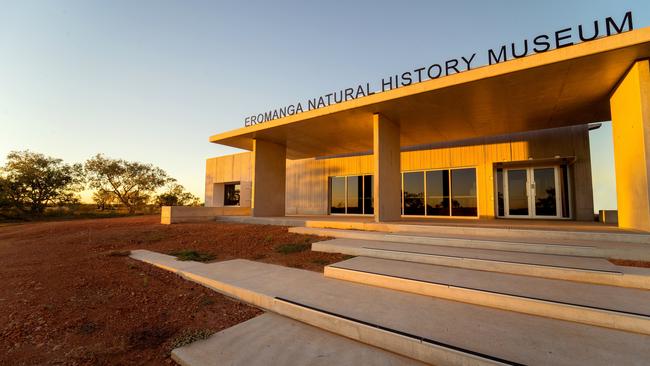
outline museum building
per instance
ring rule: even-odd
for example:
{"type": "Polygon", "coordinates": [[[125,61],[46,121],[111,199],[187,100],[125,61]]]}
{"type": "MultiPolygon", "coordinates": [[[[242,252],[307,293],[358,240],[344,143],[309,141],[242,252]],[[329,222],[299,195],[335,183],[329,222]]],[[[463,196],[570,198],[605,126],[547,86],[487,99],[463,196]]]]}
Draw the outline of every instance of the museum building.
{"type": "Polygon", "coordinates": [[[412,84],[255,124],[209,137],[211,142],[242,149],[247,152],[207,159],[206,167],[205,206],[223,208],[222,215],[249,215],[262,217],[294,215],[353,215],[373,217],[376,222],[398,221],[410,218],[483,220],[508,218],[594,221],[592,186],[589,131],[600,126],[599,122],[612,121],[618,209],[618,226],[650,232],[650,28],[629,31],[412,84]]]}

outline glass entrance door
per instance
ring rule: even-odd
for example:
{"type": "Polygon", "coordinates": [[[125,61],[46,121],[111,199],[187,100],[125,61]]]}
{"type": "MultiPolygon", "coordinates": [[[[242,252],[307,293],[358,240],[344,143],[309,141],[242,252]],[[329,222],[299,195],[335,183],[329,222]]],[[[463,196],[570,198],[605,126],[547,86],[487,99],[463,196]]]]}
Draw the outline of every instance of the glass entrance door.
{"type": "Polygon", "coordinates": [[[532,198],[534,205],[534,216],[539,217],[558,217],[559,199],[557,193],[557,169],[553,167],[547,167],[545,168],[537,168],[531,169],[532,175],[532,198]]]}
{"type": "Polygon", "coordinates": [[[558,167],[535,167],[533,168],[524,168],[508,169],[504,170],[504,195],[505,217],[552,218],[557,218],[561,217],[560,193],[558,191],[558,167]]]}

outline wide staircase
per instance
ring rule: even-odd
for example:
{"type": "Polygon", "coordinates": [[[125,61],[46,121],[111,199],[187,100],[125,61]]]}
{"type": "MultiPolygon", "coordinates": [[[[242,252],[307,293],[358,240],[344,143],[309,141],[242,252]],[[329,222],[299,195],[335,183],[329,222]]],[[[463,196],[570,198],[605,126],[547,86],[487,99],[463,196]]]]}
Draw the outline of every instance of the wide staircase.
{"type": "MultiPolygon", "coordinates": [[[[439,230],[413,225],[336,228],[329,221],[290,228],[292,232],[327,237],[312,245],[312,250],[351,255],[349,259],[325,267],[324,274],[243,260],[207,264],[178,262],[167,256],[144,251],[134,253],[134,257],[173,271],[185,277],[279,315],[278,319],[257,320],[265,327],[249,325],[278,345],[290,342],[290,331],[283,335],[273,329],[291,329],[288,318],[310,328],[301,332],[323,332],[337,337],[338,351],[324,347],[322,352],[355,360],[353,364],[404,364],[420,362],[439,365],[527,364],[534,365],[648,365],[650,358],[650,269],[615,265],[607,258],[650,259],[650,242],[647,235],[615,233],[495,229],[449,227],[439,230]],[[368,354],[367,363],[350,355],[368,354]]],[[[229,343],[246,332],[244,322],[238,336],[227,338],[229,343]]],[[[346,364],[341,359],[331,358],[327,362],[346,364]]],[[[298,362],[316,364],[311,357],[298,362]]],[[[193,353],[179,350],[177,355],[193,353]]],[[[206,346],[197,353],[204,355],[206,346]]],[[[308,337],[295,342],[304,343],[308,337]]]]}

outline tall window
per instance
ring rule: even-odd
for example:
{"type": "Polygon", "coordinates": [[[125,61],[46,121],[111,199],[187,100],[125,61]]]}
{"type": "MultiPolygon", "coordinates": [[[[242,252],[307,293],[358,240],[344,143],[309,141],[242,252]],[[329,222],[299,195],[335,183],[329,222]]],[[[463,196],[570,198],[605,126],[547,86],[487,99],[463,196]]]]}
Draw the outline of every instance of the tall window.
{"type": "Polygon", "coordinates": [[[240,183],[230,183],[228,184],[224,184],[224,206],[236,206],[240,205],[240,183]]]}
{"type": "Polygon", "coordinates": [[[462,169],[451,169],[424,171],[403,172],[403,215],[422,216],[468,216],[473,217],[478,216],[476,180],[476,168],[464,168],[462,169]]]}
{"type": "Polygon", "coordinates": [[[403,203],[404,207],[403,209],[404,215],[425,215],[424,198],[424,172],[409,172],[403,174],[403,203]]]}
{"type": "Polygon", "coordinates": [[[477,216],[478,212],[477,207],[476,171],[476,170],[472,168],[470,169],[455,169],[451,170],[451,178],[452,216],[477,216]]]}
{"type": "Polygon", "coordinates": [[[335,214],[374,214],[373,204],[372,175],[331,177],[330,182],[330,213],[335,214]]]}
{"type": "Polygon", "coordinates": [[[426,171],[426,181],[427,201],[426,214],[430,216],[449,216],[450,201],[449,170],[438,170],[436,171],[426,171]]]}

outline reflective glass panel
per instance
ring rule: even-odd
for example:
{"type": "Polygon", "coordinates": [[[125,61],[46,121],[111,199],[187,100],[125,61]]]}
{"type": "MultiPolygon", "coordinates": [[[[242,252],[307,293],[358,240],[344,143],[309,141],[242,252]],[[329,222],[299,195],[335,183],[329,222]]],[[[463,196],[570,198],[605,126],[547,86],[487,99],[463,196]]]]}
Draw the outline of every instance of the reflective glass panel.
{"type": "Polygon", "coordinates": [[[504,194],[503,171],[502,169],[497,169],[496,173],[497,187],[497,216],[504,216],[505,210],[504,194]]]}
{"type": "Polygon", "coordinates": [[[403,188],[404,210],[404,215],[425,215],[424,200],[424,172],[409,172],[403,174],[403,188]]]}
{"type": "Polygon", "coordinates": [[[473,167],[468,169],[457,169],[451,170],[452,216],[477,216],[477,200],[476,177],[476,171],[473,167]]]}
{"type": "Polygon", "coordinates": [[[345,202],[346,198],[345,187],[345,177],[333,177],[331,180],[331,204],[330,213],[338,213],[340,214],[345,213],[345,202]]]}
{"type": "Polygon", "coordinates": [[[363,214],[363,195],[362,191],[363,187],[362,176],[348,176],[347,179],[347,214],[363,214]]]}
{"type": "Polygon", "coordinates": [[[508,200],[509,205],[508,210],[508,215],[523,215],[527,216],[529,213],[527,187],[527,170],[523,169],[519,169],[515,170],[507,170],[508,200]]]}
{"type": "Polygon", "coordinates": [[[364,191],[364,214],[374,214],[373,191],[373,175],[367,175],[363,177],[364,191]]]}
{"type": "Polygon", "coordinates": [[[430,171],[426,172],[426,192],[427,196],[426,203],[427,205],[426,214],[432,216],[449,216],[450,214],[449,204],[450,200],[449,193],[449,170],[439,170],[437,171],[430,171]]]}
{"type": "Polygon", "coordinates": [[[535,215],[540,216],[557,216],[556,186],[555,181],[555,168],[536,168],[532,171],[534,172],[535,190],[535,215]]]}

